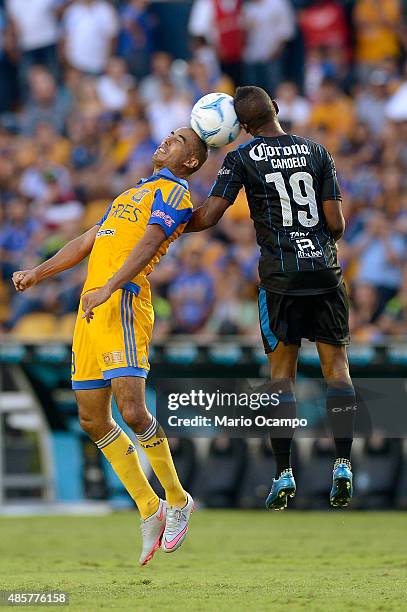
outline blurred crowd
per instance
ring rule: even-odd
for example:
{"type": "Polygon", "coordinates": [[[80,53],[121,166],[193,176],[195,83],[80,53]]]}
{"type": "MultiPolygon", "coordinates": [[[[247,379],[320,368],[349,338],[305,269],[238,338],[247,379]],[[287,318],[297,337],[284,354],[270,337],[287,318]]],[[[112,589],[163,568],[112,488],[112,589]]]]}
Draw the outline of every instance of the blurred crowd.
{"type": "MultiPolygon", "coordinates": [[[[320,141],[334,154],[343,195],[347,229],[338,249],[352,299],[351,326],[353,340],[381,342],[387,335],[407,336],[407,38],[404,0],[195,0],[183,28],[178,3],[167,3],[164,22],[159,3],[145,0],[0,0],[0,327],[5,332],[16,333],[29,313],[47,312],[60,317],[75,311],[87,266],[68,271],[25,294],[14,294],[9,278],[14,270],[32,267],[50,256],[71,238],[96,223],[114,196],[151,173],[151,156],[160,140],[175,128],[189,123],[190,108],[199,97],[214,90],[232,94],[237,84],[256,84],[265,88],[279,101],[281,123],[287,130],[320,141]],[[163,46],[161,33],[176,26],[178,34],[163,46]],[[188,56],[179,57],[179,31],[184,35],[188,56]]],[[[256,296],[258,251],[243,192],[218,226],[203,234],[181,237],[151,276],[156,310],[156,340],[172,334],[201,334],[209,339],[233,333],[259,338],[256,296]]],[[[194,206],[199,206],[206,197],[227,150],[212,151],[208,163],[189,181],[194,206]]]]}

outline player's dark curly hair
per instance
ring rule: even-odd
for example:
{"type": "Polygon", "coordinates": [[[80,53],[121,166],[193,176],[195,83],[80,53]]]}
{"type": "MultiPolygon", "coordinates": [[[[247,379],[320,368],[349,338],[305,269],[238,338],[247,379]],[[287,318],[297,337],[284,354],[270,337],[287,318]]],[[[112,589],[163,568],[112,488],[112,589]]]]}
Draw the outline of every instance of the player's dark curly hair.
{"type": "Polygon", "coordinates": [[[273,101],[265,90],[256,86],[245,86],[237,88],[234,97],[234,105],[237,116],[241,124],[246,126],[251,130],[259,129],[265,124],[275,120],[278,112],[278,107],[275,101],[273,101]]]}

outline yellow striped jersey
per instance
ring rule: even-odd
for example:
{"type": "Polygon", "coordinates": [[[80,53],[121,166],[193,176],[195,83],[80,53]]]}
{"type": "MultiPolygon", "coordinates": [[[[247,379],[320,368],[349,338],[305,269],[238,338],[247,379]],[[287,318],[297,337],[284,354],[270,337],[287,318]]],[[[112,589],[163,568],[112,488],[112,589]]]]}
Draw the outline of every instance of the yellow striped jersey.
{"type": "Polygon", "coordinates": [[[161,246],[158,252],[142,272],[130,281],[138,285],[144,285],[146,276],[166,253],[171,242],[180,236],[192,214],[192,205],[187,181],[176,177],[168,169],[164,168],[147,179],[141,179],[137,185],[118,196],[111,204],[103,217],[98,224],[100,228],[90,255],[87,278],[82,293],[103,286],[124,263],[135,246],[143,236],[148,225],[157,224],[163,228],[167,239],[161,246]]]}

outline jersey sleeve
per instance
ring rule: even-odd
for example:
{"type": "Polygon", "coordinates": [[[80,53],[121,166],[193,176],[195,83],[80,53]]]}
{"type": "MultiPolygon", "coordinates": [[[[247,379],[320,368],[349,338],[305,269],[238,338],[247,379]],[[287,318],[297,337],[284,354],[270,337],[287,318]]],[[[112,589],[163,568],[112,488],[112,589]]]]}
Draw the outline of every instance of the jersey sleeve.
{"type": "Polygon", "coordinates": [[[320,146],[322,169],[322,188],[321,192],[322,196],[322,201],[331,200],[342,200],[341,192],[337,178],[337,175],[334,161],[331,155],[324,147],[320,146]]]}
{"type": "Polygon", "coordinates": [[[218,173],[217,178],[208,196],[214,196],[226,199],[232,204],[233,204],[243,184],[243,174],[241,162],[237,151],[232,151],[226,155],[222,166],[218,173]]]}
{"type": "Polygon", "coordinates": [[[101,219],[95,224],[99,226],[100,226],[104,223],[108,216],[110,212],[112,207],[112,203],[111,202],[107,209],[105,213],[101,219]]]}
{"type": "Polygon", "coordinates": [[[183,186],[176,186],[168,195],[163,193],[161,189],[157,189],[155,193],[148,225],[156,224],[161,226],[164,231],[167,238],[176,232],[181,233],[192,215],[192,205],[189,197],[189,193],[183,186]]]}

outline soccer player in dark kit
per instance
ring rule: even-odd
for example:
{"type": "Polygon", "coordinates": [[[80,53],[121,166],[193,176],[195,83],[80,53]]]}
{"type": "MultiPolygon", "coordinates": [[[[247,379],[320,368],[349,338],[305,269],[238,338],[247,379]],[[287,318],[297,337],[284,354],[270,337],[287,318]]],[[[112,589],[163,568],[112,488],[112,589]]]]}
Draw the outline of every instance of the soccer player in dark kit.
{"type": "MultiPolygon", "coordinates": [[[[336,454],[330,500],[332,506],[347,506],[352,498],[352,475],[350,458],[353,435],[354,414],[356,409],[354,388],[350,377],[346,347],[349,342],[348,298],[337,256],[336,243],[343,234],[345,226],[341,205],[341,196],[332,157],[323,146],[305,138],[285,133],[277,120],[278,106],[263,89],[252,86],[237,88],[234,100],[235,109],[242,127],[254,138],[228,153],[208,198],[203,206],[194,211],[185,231],[201,231],[216,224],[244,185],[261,252],[259,266],[260,284],[258,300],[261,331],[265,350],[270,361],[272,385],[281,391],[277,418],[295,418],[296,404],[294,389],[299,349],[303,337],[316,343],[326,384],[326,407],[334,438],[336,454]]],[[[293,428],[286,428],[276,437],[270,438],[278,469],[265,504],[267,508],[281,510],[287,507],[287,497],[294,496],[296,489],[290,458],[293,428]]]]}

